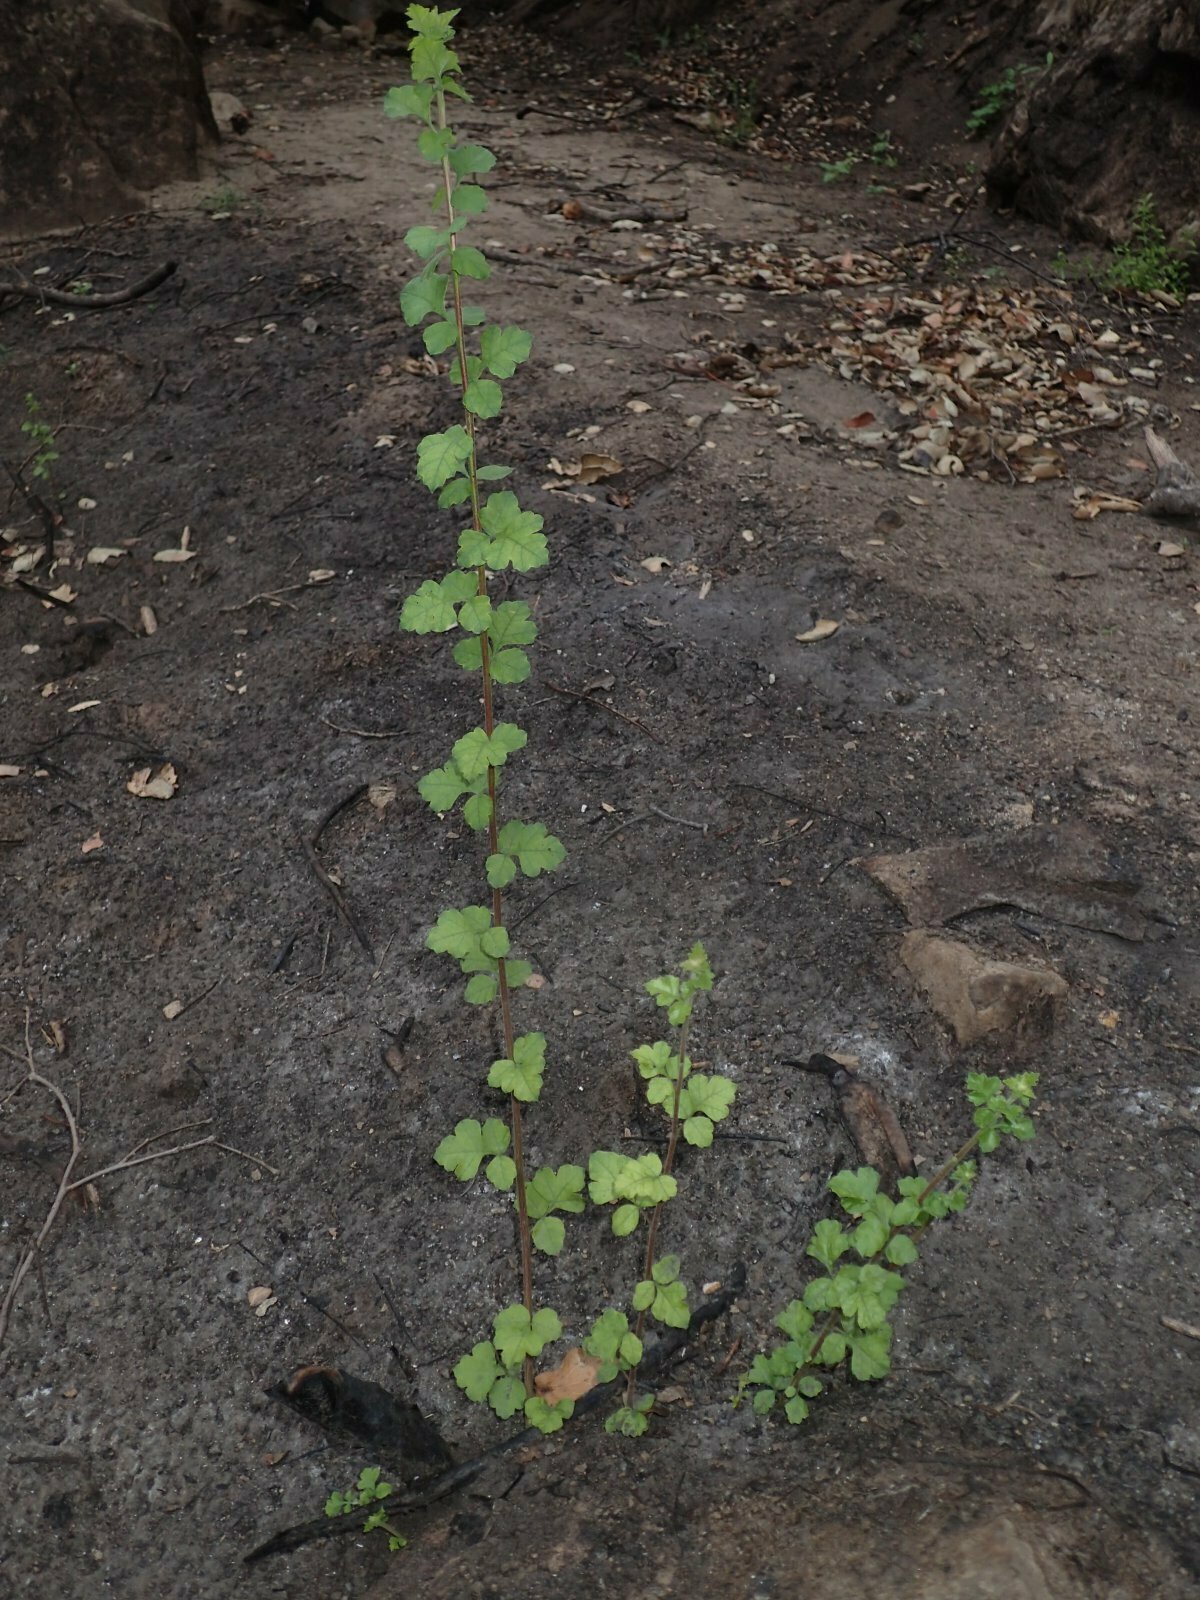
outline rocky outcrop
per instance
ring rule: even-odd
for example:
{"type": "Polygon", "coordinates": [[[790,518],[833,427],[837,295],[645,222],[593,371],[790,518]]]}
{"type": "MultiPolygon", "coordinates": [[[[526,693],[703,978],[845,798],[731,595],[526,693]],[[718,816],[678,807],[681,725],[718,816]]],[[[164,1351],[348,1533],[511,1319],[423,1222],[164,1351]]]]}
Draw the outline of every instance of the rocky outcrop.
{"type": "Polygon", "coordinates": [[[1053,63],[1031,83],[1030,90],[1000,133],[986,171],[991,196],[1045,222],[1105,242],[1126,237],[1133,205],[1139,196],[1152,193],[1162,225],[1177,237],[1200,223],[1200,7],[1187,0],[1045,0],[1032,15],[1034,37],[1054,54],[1053,63]]]}
{"type": "Polygon", "coordinates": [[[185,28],[190,32],[188,6],[175,0],[60,0],[31,6],[26,0],[0,0],[0,238],[12,239],[75,226],[139,208],[145,190],[170,179],[195,176],[201,147],[216,135],[199,61],[185,28]]]}

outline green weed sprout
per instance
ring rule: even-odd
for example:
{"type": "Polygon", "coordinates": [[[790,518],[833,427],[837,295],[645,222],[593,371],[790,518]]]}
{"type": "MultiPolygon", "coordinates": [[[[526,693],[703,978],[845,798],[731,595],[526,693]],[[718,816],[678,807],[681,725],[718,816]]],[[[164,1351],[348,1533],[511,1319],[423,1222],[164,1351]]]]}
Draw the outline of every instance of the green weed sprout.
{"type": "Polygon", "coordinates": [[[967,120],[967,131],[973,137],[978,137],[1007,111],[1019,94],[1022,82],[1030,77],[1038,76],[1053,65],[1055,55],[1048,51],[1043,65],[1024,64],[1006,68],[1000,78],[982,87],[978,103],[972,108],[967,120]]]}
{"type": "Polygon", "coordinates": [[[750,1391],[754,1413],[766,1417],[780,1401],[787,1420],[797,1425],[809,1416],[809,1404],[825,1387],[816,1369],[837,1367],[848,1358],[851,1375],[861,1382],[881,1379],[890,1371],[892,1330],[888,1315],[905,1283],[900,1270],[918,1260],[917,1240],[930,1223],[965,1208],[977,1171],[974,1153],[992,1153],[1005,1136],[1024,1142],[1035,1136],[1027,1108],[1033,1100],[1038,1075],[1027,1073],[1002,1079],[982,1074],[968,1074],[967,1085],[976,1131],[929,1181],[916,1177],[899,1179],[897,1201],[879,1192],[879,1173],[869,1166],[837,1173],[827,1185],[856,1225],[850,1230],[832,1218],[817,1223],[805,1252],[826,1269],[826,1275],[809,1281],[801,1298],[793,1300],[775,1320],[787,1341],[758,1356],[741,1380],[736,1404],[750,1391]],[[857,1256],[857,1261],[841,1263],[844,1256],[857,1256]]]}
{"type": "Polygon", "coordinates": [[[60,459],[60,454],[55,448],[55,431],[42,417],[40,405],[34,393],[27,393],[25,397],[26,418],[21,424],[21,430],[31,441],[34,447],[31,468],[32,477],[43,481],[49,486],[52,477],[51,470],[52,464],[60,459]]]}
{"type": "Polygon", "coordinates": [[[366,1511],[362,1526],[364,1532],[382,1531],[387,1537],[390,1552],[398,1552],[406,1546],[408,1540],[389,1523],[387,1510],[382,1504],[393,1492],[392,1484],[380,1481],[382,1471],[378,1466],[361,1470],[356,1486],[344,1492],[335,1492],[330,1495],[324,1507],[326,1516],[332,1517],[366,1511]]]}
{"type": "Polygon", "coordinates": [[[1171,248],[1159,221],[1153,196],[1148,192],[1137,199],[1133,210],[1130,238],[1116,247],[1102,277],[1103,287],[1147,294],[1164,291],[1181,300],[1187,296],[1189,280],[1188,264],[1185,258],[1171,248]]]}

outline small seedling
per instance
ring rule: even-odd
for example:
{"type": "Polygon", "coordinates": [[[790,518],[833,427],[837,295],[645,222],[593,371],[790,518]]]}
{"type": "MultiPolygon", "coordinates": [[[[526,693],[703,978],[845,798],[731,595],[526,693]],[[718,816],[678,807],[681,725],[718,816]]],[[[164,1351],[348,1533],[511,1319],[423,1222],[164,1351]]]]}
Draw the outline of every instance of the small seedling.
{"type": "Polygon", "coordinates": [[[821,182],[827,185],[837,183],[848,177],[861,158],[857,153],[850,153],[838,161],[820,162],[821,182]]]}
{"type": "Polygon", "coordinates": [[[326,1516],[352,1515],[362,1511],[368,1512],[362,1523],[364,1533],[381,1530],[387,1537],[389,1550],[396,1553],[407,1545],[407,1539],[389,1523],[387,1509],[381,1504],[394,1492],[391,1483],[381,1481],[381,1470],[378,1466],[361,1470],[356,1486],[344,1492],[335,1492],[330,1495],[324,1507],[326,1516]]]}
{"type": "Polygon", "coordinates": [[[1139,197],[1134,207],[1129,240],[1117,246],[1101,277],[1102,287],[1146,294],[1165,292],[1181,300],[1187,295],[1189,282],[1189,264],[1183,255],[1172,249],[1160,224],[1153,196],[1147,193],[1139,197]]]}
{"type": "Polygon", "coordinates": [[[867,159],[877,165],[892,169],[898,165],[898,159],[896,155],[890,130],[884,130],[875,139],[867,151],[867,159]]]}
{"type": "Polygon", "coordinates": [[[25,397],[26,418],[21,424],[21,431],[33,442],[34,450],[31,460],[31,476],[50,485],[52,464],[60,459],[60,453],[54,448],[55,431],[42,417],[40,404],[33,393],[27,393],[25,397]]]}
{"type": "Polygon", "coordinates": [[[1054,54],[1048,51],[1043,65],[1024,64],[1007,68],[998,79],[984,86],[978,102],[970,112],[966,124],[968,133],[973,137],[978,137],[1007,111],[1018,97],[1024,80],[1038,76],[1054,64],[1054,54]]]}
{"type": "Polygon", "coordinates": [[[991,1154],[1006,1135],[1022,1142],[1034,1138],[1034,1129],[1027,1110],[1034,1096],[1038,1075],[1027,1073],[1002,1079],[982,1074],[969,1074],[966,1085],[976,1131],[931,1179],[901,1178],[896,1201],[881,1193],[879,1172],[869,1166],[837,1173],[827,1185],[856,1226],[850,1231],[832,1218],[817,1223],[805,1252],[826,1269],[826,1275],[809,1281],[801,1298],[793,1300],[775,1321],[787,1342],[757,1356],[740,1383],[738,1401],[750,1390],[755,1414],[766,1416],[780,1400],[788,1422],[799,1423],[808,1418],[810,1401],[825,1388],[815,1369],[837,1367],[848,1359],[851,1375],[862,1382],[880,1379],[890,1371],[892,1330],[888,1315],[905,1283],[899,1270],[918,1260],[917,1240],[930,1223],[964,1209],[977,1173],[974,1153],[991,1154]],[[846,1255],[858,1256],[857,1262],[838,1265],[846,1255]]]}
{"type": "Polygon", "coordinates": [[[200,205],[214,220],[228,216],[247,203],[245,196],[231,184],[224,184],[200,201],[200,205]]]}

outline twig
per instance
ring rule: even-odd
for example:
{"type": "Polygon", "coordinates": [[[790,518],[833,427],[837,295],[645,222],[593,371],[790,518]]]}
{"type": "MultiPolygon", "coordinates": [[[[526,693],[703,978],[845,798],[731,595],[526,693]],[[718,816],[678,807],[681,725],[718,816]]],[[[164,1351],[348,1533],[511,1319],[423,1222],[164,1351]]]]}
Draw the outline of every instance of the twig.
{"type": "Polygon", "coordinates": [[[1169,1330],[1195,1340],[1200,1340],[1200,1327],[1163,1314],[1160,1318],[1161,1324],[1169,1330]]]}
{"type": "Polygon", "coordinates": [[[323,586],[331,580],[325,578],[318,580],[308,579],[302,582],[283,586],[277,590],[260,592],[251,596],[247,601],[221,608],[221,614],[232,613],[249,608],[255,604],[260,602],[295,610],[296,606],[279,598],[285,594],[323,586]]]}
{"type": "Polygon", "coordinates": [[[340,733],[370,739],[389,739],[403,736],[409,730],[379,731],[373,731],[339,724],[323,716],[319,720],[327,726],[340,733]]]}
{"type": "Polygon", "coordinates": [[[331,877],[322,864],[311,842],[292,827],[295,837],[318,880],[328,893],[345,925],[374,966],[376,962],[375,952],[369,940],[350,908],[342,889],[331,877]]]}
{"type": "Polygon", "coordinates": [[[326,812],[310,836],[310,842],[314,850],[318,847],[320,841],[325,831],[342,812],[348,809],[363,795],[367,792],[369,785],[365,782],[358,785],[344,797],[333,804],[326,812]]]}
{"type": "Polygon", "coordinates": [[[91,294],[59,290],[22,281],[18,283],[0,282],[0,294],[22,295],[50,303],[78,308],[102,309],[127,303],[157,288],[176,272],[178,263],[169,260],[139,281],[121,290],[91,294]]]}
{"type": "Polygon", "coordinates": [[[547,688],[560,695],[588,703],[606,711],[623,721],[633,726],[651,738],[656,737],[648,727],[636,719],[620,711],[606,702],[586,693],[561,686],[547,679],[543,680],[547,688]]]}
{"type": "Polygon", "coordinates": [[[649,808],[651,812],[663,819],[675,824],[700,831],[706,835],[710,825],[706,822],[700,822],[682,818],[673,815],[652,804],[649,808]]]}
{"type": "Polygon", "coordinates": [[[205,1147],[215,1148],[240,1157],[263,1168],[274,1176],[279,1176],[279,1170],[264,1161],[258,1156],[227,1144],[210,1135],[200,1139],[162,1150],[120,1160],[72,1181],[67,1186],[68,1191],[76,1190],[101,1179],[131,1168],[205,1147]]]}
{"type": "Polygon", "coordinates": [[[34,1242],[20,1259],[0,1304],[0,1348],[4,1343],[14,1305],[22,1283],[39,1256],[41,1248],[53,1227],[66,1196],[75,1185],[70,1178],[81,1152],[81,1144],[76,1119],[65,1096],[55,1083],[36,1072],[33,1056],[29,1008],[25,1013],[25,1059],[28,1081],[46,1090],[56,1101],[67,1125],[71,1144],[71,1151],[60,1177],[57,1190],[34,1242]]]}
{"type": "Polygon", "coordinates": [[[127,1153],[126,1160],[135,1156],[148,1145],[183,1131],[187,1131],[194,1128],[211,1124],[213,1118],[207,1117],[190,1121],[159,1133],[148,1136],[140,1141],[127,1153]]]}
{"type": "MultiPolygon", "coordinates": [[[[495,1460],[543,1441],[545,1436],[536,1427],[528,1427],[407,1493],[390,1496],[387,1503],[389,1517],[426,1508],[474,1481],[495,1460]]],[[[740,1293],[745,1283],[745,1268],[740,1264],[731,1271],[727,1285],[695,1310],[686,1329],[669,1331],[647,1351],[641,1364],[643,1373],[654,1373],[666,1367],[673,1357],[684,1350],[701,1327],[726,1312],[740,1293]]],[[[322,1539],[360,1534],[361,1522],[351,1517],[331,1518],[320,1517],[281,1531],[242,1558],[247,1566],[272,1555],[287,1553],[322,1539]]],[[[592,1412],[617,1395],[625,1380],[621,1374],[610,1382],[593,1388],[575,1403],[574,1419],[592,1412]]]]}

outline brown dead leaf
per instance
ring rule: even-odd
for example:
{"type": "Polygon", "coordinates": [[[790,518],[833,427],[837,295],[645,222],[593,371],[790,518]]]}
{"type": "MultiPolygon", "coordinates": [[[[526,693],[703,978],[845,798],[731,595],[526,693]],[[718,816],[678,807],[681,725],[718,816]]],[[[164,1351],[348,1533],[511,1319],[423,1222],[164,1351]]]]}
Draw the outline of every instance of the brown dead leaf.
{"type": "Polygon", "coordinates": [[[162,1013],[167,1020],[173,1020],[183,1013],[185,1008],[183,1002],[177,1000],[173,1000],[162,1007],[162,1013]]]}
{"type": "Polygon", "coordinates": [[[661,573],[664,568],[671,566],[669,559],[662,556],[651,556],[642,560],[639,565],[650,573],[655,574],[661,573]]]}
{"type": "Polygon", "coordinates": [[[162,800],[169,800],[175,795],[178,783],[176,770],[170,763],[166,763],[151,777],[152,769],[148,767],[136,771],[126,785],[127,791],[138,797],[162,800]]]}
{"type": "Polygon", "coordinates": [[[1115,1030],[1119,1024],[1119,1013],[1115,1010],[1105,1010],[1099,1014],[1098,1020],[1103,1027],[1109,1030],[1115,1030]]]}
{"type": "Polygon", "coordinates": [[[851,429],[860,429],[869,426],[877,421],[875,415],[872,411],[864,411],[844,421],[842,426],[851,429]]]}
{"type": "Polygon", "coordinates": [[[139,613],[139,617],[144,635],[148,636],[152,635],[157,631],[158,625],[157,618],[153,608],[148,605],[141,605],[139,613]]]}
{"type": "Polygon", "coordinates": [[[47,592],[50,597],[66,604],[72,604],[77,597],[77,593],[72,589],[68,583],[64,583],[47,592]]]}
{"type": "Polygon", "coordinates": [[[81,854],[87,854],[99,850],[103,848],[103,841],[99,832],[97,832],[82,843],[81,848],[81,854]]]}
{"type": "Polygon", "coordinates": [[[1103,512],[1135,512],[1142,510],[1140,502],[1129,498],[1116,496],[1103,492],[1096,492],[1086,496],[1079,500],[1072,513],[1073,520],[1092,520],[1103,512]]]}
{"type": "Polygon", "coordinates": [[[397,788],[394,783],[383,782],[368,784],[367,797],[372,807],[379,811],[385,810],[396,798],[397,788]]]}
{"type": "Polygon", "coordinates": [[[537,1393],[551,1405],[564,1400],[577,1400],[594,1388],[598,1381],[597,1374],[602,1363],[598,1358],[585,1355],[579,1347],[572,1347],[565,1354],[557,1367],[536,1374],[534,1380],[537,1393]]]}
{"type": "Polygon", "coordinates": [[[0,763],[0,778],[11,778],[19,776],[21,770],[19,766],[5,763],[0,763]]]}
{"type": "Polygon", "coordinates": [[[1156,552],[1160,557],[1167,558],[1179,557],[1186,553],[1186,547],[1174,541],[1161,540],[1155,545],[1156,552]]]}
{"type": "Polygon", "coordinates": [[[42,1029],[43,1035],[59,1055],[65,1055],[67,1048],[67,1037],[64,1023],[53,1019],[42,1029]]]}
{"type": "Polygon", "coordinates": [[[247,1303],[253,1309],[263,1304],[272,1297],[273,1291],[270,1287],[262,1286],[254,1286],[247,1292],[247,1303]]]}
{"type": "Polygon", "coordinates": [[[88,552],[85,559],[88,565],[105,565],[109,562],[130,554],[126,549],[114,547],[93,547],[88,552]]]}

